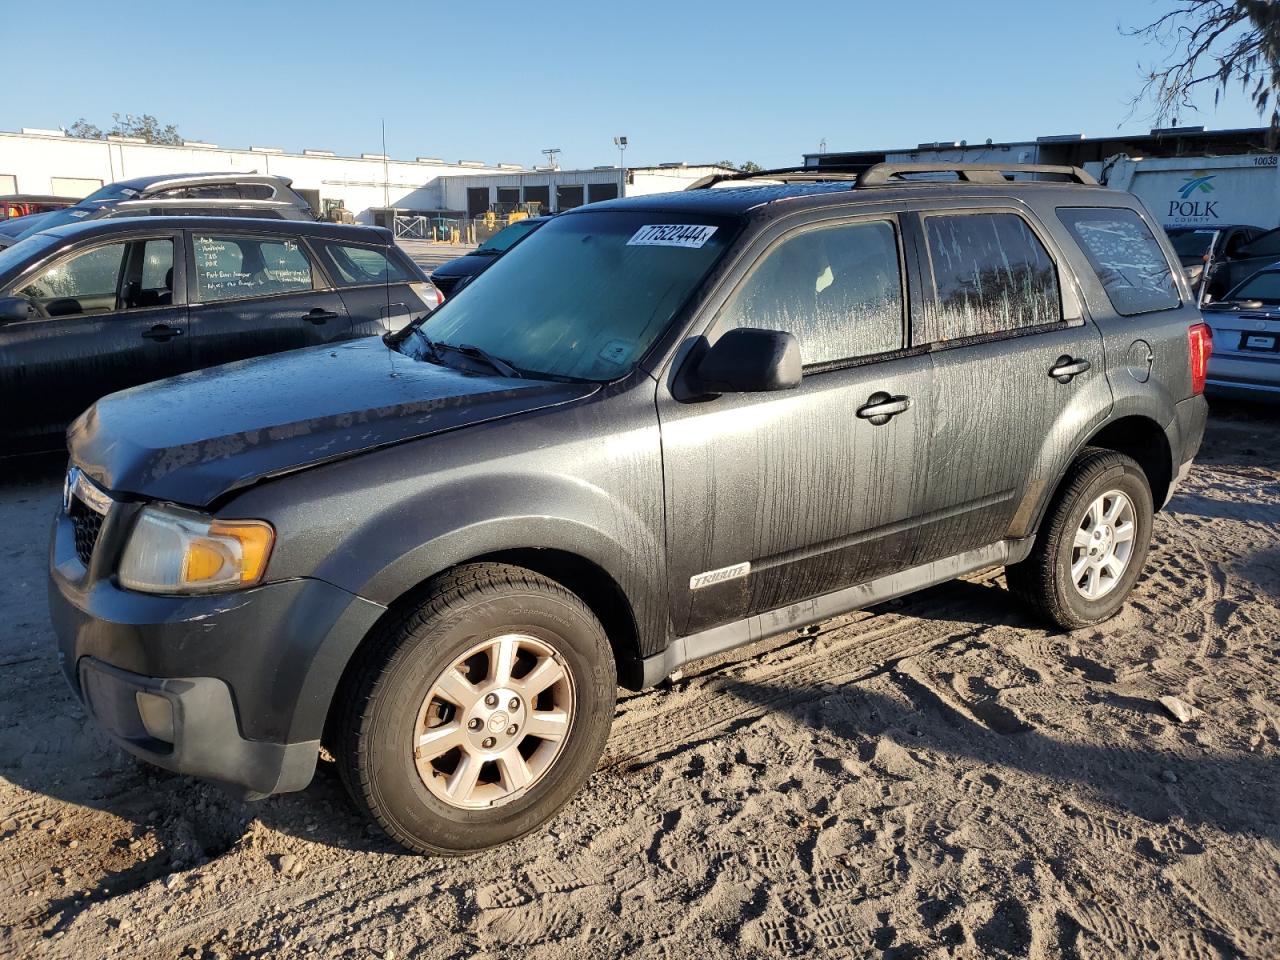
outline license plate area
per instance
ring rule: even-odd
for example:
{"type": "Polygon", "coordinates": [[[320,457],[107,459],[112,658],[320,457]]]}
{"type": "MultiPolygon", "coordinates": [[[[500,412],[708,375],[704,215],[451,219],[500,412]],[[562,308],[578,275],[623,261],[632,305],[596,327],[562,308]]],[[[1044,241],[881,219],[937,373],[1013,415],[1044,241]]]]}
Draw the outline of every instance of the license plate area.
{"type": "Polygon", "coordinates": [[[1242,332],[1238,349],[1243,351],[1262,352],[1280,352],[1280,335],[1272,333],[1256,333],[1242,332]]]}

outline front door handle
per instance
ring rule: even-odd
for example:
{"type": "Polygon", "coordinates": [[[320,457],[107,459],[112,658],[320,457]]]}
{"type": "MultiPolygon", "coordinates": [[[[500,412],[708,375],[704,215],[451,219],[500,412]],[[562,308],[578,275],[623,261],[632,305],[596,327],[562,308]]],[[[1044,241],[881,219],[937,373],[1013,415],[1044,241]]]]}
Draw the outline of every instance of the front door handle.
{"type": "Polygon", "coordinates": [[[886,424],[895,416],[904,412],[910,407],[911,401],[909,397],[903,396],[893,396],[884,392],[877,392],[869,397],[867,403],[856,411],[857,417],[868,420],[872,424],[877,426],[886,424]]]}
{"type": "Polygon", "coordinates": [[[1090,360],[1074,358],[1068,355],[1061,355],[1050,370],[1048,375],[1063,384],[1069,383],[1075,376],[1085,373],[1091,368],[1090,360]]]}
{"type": "Polygon", "coordinates": [[[316,308],[305,315],[304,319],[314,324],[322,324],[332,319],[336,319],[338,314],[334,312],[316,308]]]}
{"type": "Polygon", "coordinates": [[[166,342],[171,339],[184,334],[182,328],[173,327],[166,324],[158,324],[140,334],[144,338],[161,342],[166,342]]]}

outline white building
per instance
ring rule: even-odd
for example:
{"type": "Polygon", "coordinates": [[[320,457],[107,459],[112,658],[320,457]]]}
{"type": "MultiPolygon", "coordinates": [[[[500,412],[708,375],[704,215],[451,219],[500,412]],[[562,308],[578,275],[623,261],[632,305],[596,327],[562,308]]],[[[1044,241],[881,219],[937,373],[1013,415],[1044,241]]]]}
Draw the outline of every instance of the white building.
{"type": "Polygon", "coordinates": [[[20,133],[0,132],[0,194],[50,194],[80,199],[107,183],[150,175],[236,171],[287,176],[320,214],[333,202],[351,211],[360,222],[387,224],[389,213],[430,214],[448,211],[475,217],[498,204],[541,203],[542,211],[554,211],[613,197],[678,190],[717,168],[669,164],[625,170],[610,166],[588,170],[526,170],[518,165],[462,160],[455,163],[423,156],[407,162],[369,153],[347,158],[322,149],[291,153],[273,147],[227,148],[188,140],[180,146],[152,145],[136,138],[108,137],[105,141],[70,138],[61,130],[23,129],[20,133]]]}
{"type": "Polygon", "coordinates": [[[473,161],[450,163],[434,158],[419,158],[413,161],[393,160],[372,154],[346,158],[321,149],[289,154],[278,148],[253,146],[248,149],[229,149],[189,140],[180,146],[155,145],[133,138],[110,137],[104,141],[67,137],[61,130],[24,130],[20,133],[0,132],[0,195],[12,193],[49,194],[80,198],[107,183],[149,175],[235,171],[287,176],[318,212],[325,210],[325,201],[338,201],[364,222],[371,222],[373,209],[389,207],[437,207],[440,198],[436,181],[444,175],[462,176],[504,169],[473,161]]]}
{"type": "Polygon", "coordinates": [[[542,212],[558,212],[588,203],[628,196],[638,196],[683,190],[694,181],[725,169],[717,166],[692,166],[682,163],[670,163],[657,166],[642,166],[623,169],[610,166],[578,170],[537,169],[530,171],[495,173],[490,172],[470,177],[441,176],[441,209],[475,217],[490,209],[505,210],[511,207],[537,202],[542,212]]]}

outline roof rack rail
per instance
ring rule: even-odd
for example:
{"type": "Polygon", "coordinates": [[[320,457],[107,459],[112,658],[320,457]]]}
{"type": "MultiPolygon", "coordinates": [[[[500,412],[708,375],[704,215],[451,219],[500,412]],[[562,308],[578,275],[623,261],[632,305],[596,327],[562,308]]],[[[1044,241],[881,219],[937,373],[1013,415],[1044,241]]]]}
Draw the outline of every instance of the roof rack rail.
{"type": "Polygon", "coordinates": [[[1059,176],[1079,185],[1099,186],[1094,177],[1079,167],[1066,165],[1012,163],[1008,164],[938,162],[917,163],[879,163],[861,172],[855,181],[858,188],[893,185],[908,182],[952,182],[948,181],[914,181],[906,178],[914,174],[954,173],[961,182],[1008,185],[1010,179],[1006,174],[1034,174],[1059,176]]]}
{"type": "Polygon", "coordinates": [[[1013,179],[1005,174],[1032,174],[1057,176],[1080,185],[1099,186],[1098,181],[1086,171],[1077,166],[1017,163],[1004,164],[945,162],[883,163],[871,164],[839,164],[780,168],[756,171],[712,174],[691,183],[685,190],[706,189],[729,181],[771,180],[789,183],[852,181],[856,188],[896,185],[907,183],[952,183],[952,180],[911,180],[910,175],[921,174],[954,173],[960,182],[1008,185],[1013,179]]]}
{"type": "Polygon", "coordinates": [[[852,181],[869,168],[867,164],[853,164],[849,165],[824,165],[820,167],[803,166],[778,168],[749,172],[719,173],[706,176],[691,183],[685,190],[707,189],[723,182],[760,179],[787,182],[815,182],[852,181]]]}

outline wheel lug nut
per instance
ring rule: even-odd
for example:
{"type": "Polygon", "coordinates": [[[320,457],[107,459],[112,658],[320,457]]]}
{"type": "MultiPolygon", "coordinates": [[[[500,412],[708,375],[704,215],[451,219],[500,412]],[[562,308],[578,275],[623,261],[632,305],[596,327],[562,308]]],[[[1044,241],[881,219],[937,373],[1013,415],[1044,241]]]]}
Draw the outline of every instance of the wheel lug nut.
{"type": "Polygon", "coordinates": [[[512,697],[509,702],[508,706],[509,710],[513,711],[518,710],[520,706],[520,702],[518,698],[512,697]]]}
{"type": "Polygon", "coordinates": [[[482,723],[479,718],[472,718],[468,723],[469,729],[473,730],[477,730],[481,727],[482,723]]]}
{"type": "Polygon", "coordinates": [[[508,736],[514,736],[518,731],[518,725],[513,724],[508,727],[506,732],[508,736]]]}
{"type": "Polygon", "coordinates": [[[492,737],[486,737],[482,742],[482,748],[489,749],[493,747],[495,743],[495,739],[492,737]]]}
{"type": "Polygon", "coordinates": [[[491,693],[485,696],[484,701],[486,705],[491,707],[496,705],[498,702],[497,694],[491,693]]]}

